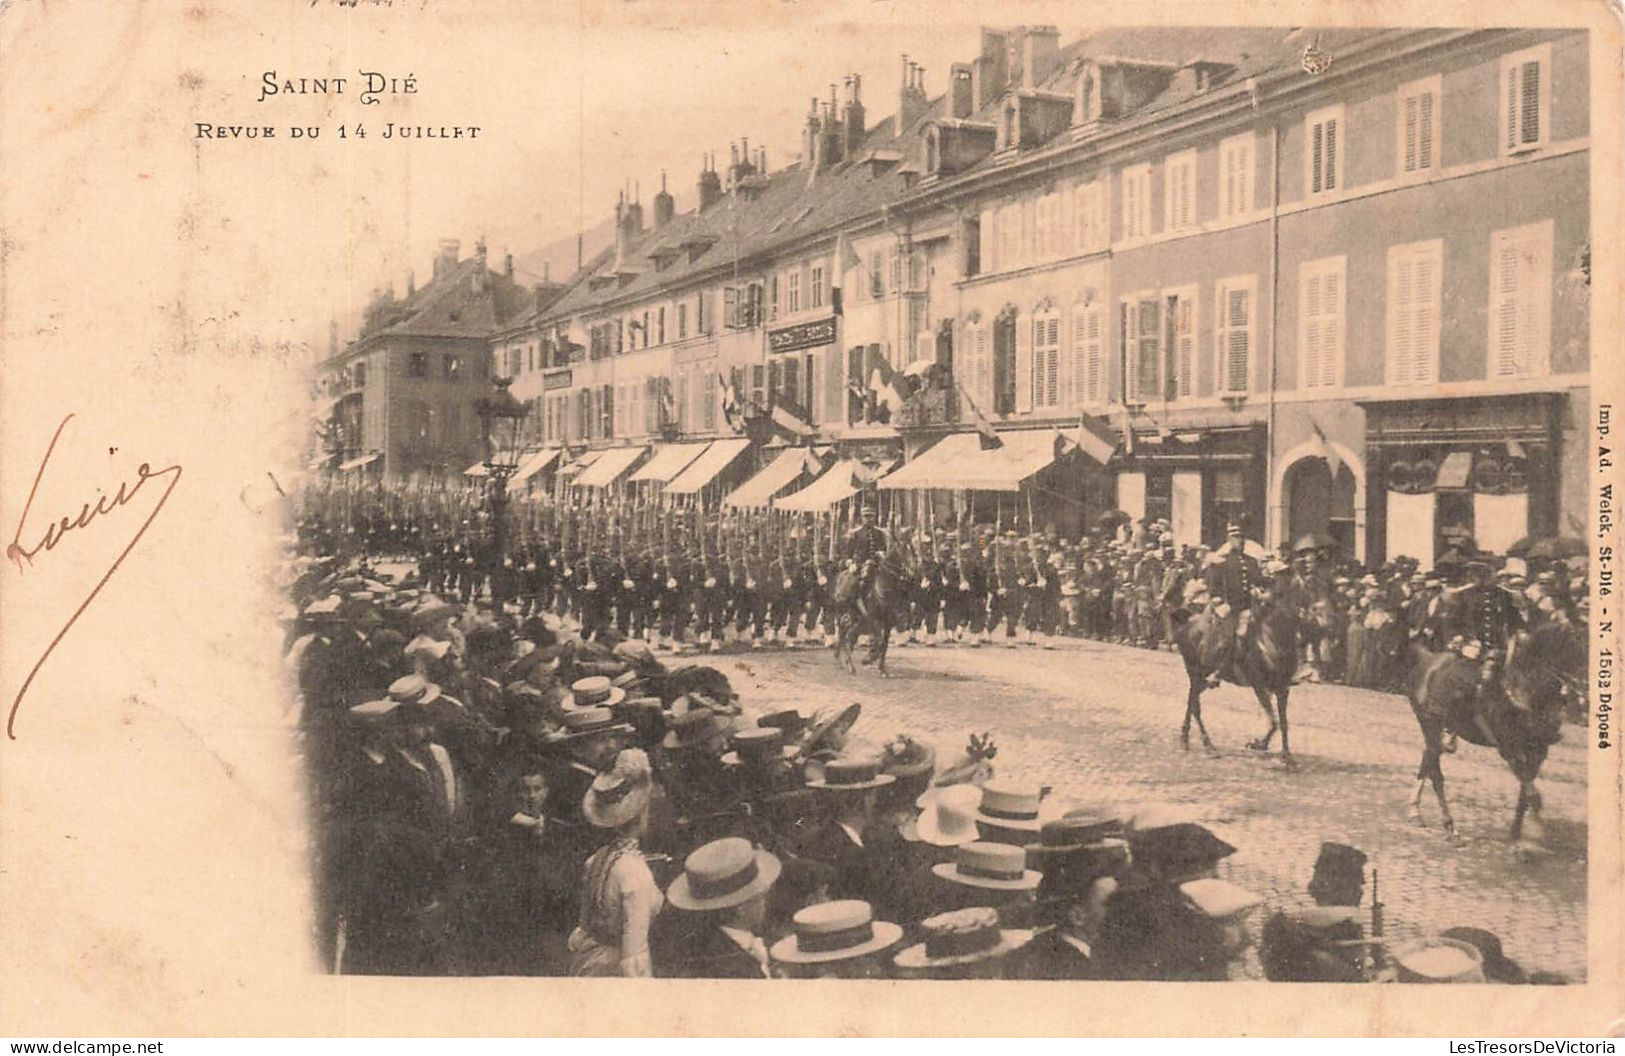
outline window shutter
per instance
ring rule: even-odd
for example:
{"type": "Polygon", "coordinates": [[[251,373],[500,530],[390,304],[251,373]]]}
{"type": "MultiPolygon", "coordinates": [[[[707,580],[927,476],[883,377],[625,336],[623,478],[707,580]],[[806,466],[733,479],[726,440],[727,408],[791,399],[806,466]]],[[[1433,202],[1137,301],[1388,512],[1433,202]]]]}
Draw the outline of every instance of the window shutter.
{"type": "Polygon", "coordinates": [[[992,208],[981,211],[979,222],[979,247],[982,269],[984,273],[996,271],[998,266],[998,255],[996,213],[992,208]]]}
{"type": "Polygon", "coordinates": [[[1519,144],[1519,128],[1518,123],[1520,95],[1519,87],[1521,66],[1513,65],[1504,70],[1506,101],[1505,121],[1506,137],[1505,146],[1508,151],[1516,149],[1519,144]]]}
{"type": "Polygon", "coordinates": [[[1492,373],[1497,377],[1511,377],[1519,374],[1518,337],[1519,326],[1518,309],[1518,256],[1516,244],[1504,234],[1498,233],[1495,238],[1492,314],[1494,321],[1492,373]]]}
{"type": "Polygon", "coordinates": [[[1331,387],[1337,384],[1337,377],[1342,359],[1343,327],[1343,276],[1340,270],[1329,270],[1322,275],[1320,332],[1319,339],[1321,351],[1319,385],[1331,387]]]}
{"type": "Polygon", "coordinates": [[[1541,138],[1540,110],[1539,106],[1541,74],[1540,63],[1536,61],[1526,61],[1518,68],[1522,71],[1519,83],[1519,145],[1531,145],[1539,143],[1541,138]]]}
{"type": "Polygon", "coordinates": [[[1337,153],[1338,123],[1335,118],[1329,118],[1325,123],[1325,144],[1324,189],[1329,190],[1337,189],[1337,153]]]}
{"type": "Polygon", "coordinates": [[[1417,260],[1415,294],[1416,301],[1415,358],[1416,365],[1414,379],[1419,382],[1430,380],[1433,373],[1431,355],[1436,343],[1438,322],[1435,313],[1435,304],[1438,279],[1436,266],[1430,256],[1422,256],[1417,260]]]}
{"type": "Polygon", "coordinates": [[[1404,172],[1415,172],[1419,167],[1418,157],[1419,135],[1419,105],[1422,97],[1413,95],[1404,98],[1404,148],[1402,166],[1404,172]]]}
{"type": "Polygon", "coordinates": [[[1184,398],[1193,394],[1194,336],[1194,298],[1180,296],[1173,301],[1174,323],[1173,330],[1175,343],[1174,354],[1174,366],[1177,381],[1174,396],[1184,398]]]}
{"type": "Polygon", "coordinates": [[[990,338],[989,331],[985,324],[977,328],[974,333],[975,350],[974,355],[975,371],[973,387],[980,407],[990,412],[992,407],[992,380],[990,338]]]}
{"type": "Polygon", "coordinates": [[[1084,400],[1092,403],[1103,402],[1106,398],[1106,381],[1107,377],[1104,326],[1104,309],[1098,305],[1091,305],[1085,312],[1084,334],[1085,338],[1084,355],[1085,368],[1084,389],[1084,400]]]}
{"type": "Polygon", "coordinates": [[[1322,363],[1324,355],[1321,336],[1322,293],[1323,277],[1317,272],[1308,276],[1304,283],[1302,313],[1304,318],[1303,379],[1300,387],[1307,388],[1320,385],[1323,371],[1322,363]]]}
{"type": "Polygon", "coordinates": [[[1073,309],[1070,320],[1067,371],[1067,391],[1063,393],[1063,399],[1067,406],[1075,407],[1092,401],[1088,376],[1089,358],[1088,326],[1091,307],[1080,305],[1073,309]]]}
{"type": "Polygon", "coordinates": [[[1133,366],[1133,393],[1137,401],[1146,402],[1159,397],[1161,374],[1161,340],[1162,312],[1155,298],[1134,303],[1132,323],[1134,338],[1131,361],[1133,366]]]}
{"type": "Polygon", "coordinates": [[[1132,239],[1139,235],[1137,219],[1138,211],[1138,183],[1132,170],[1125,170],[1122,180],[1123,194],[1123,231],[1125,239],[1132,239]]]}
{"type": "Polygon", "coordinates": [[[1416,365],[1417,345],[1415,334],[1415,262],[1407,257],[1398,261],[1394,295],[1396,322],[1395,344],[1396,374],[1395,380],[1402,383],[1409,383],[1415,380],[1417,375],[1416,365]]]}
{"type": "Polygon", "coordinates": [[[1034,331],[1040,323],[1034,319],[1029,325],[1023,325],[1018,321],[1016,326],[1015,369],[1015,408],[1017,412],[1031,411],[1033,407],[1033,369],[1034,331]]]}
{"type": "Polygon", "coordinates": [[[1434,94],[1430,91],[1422,94],[1418,99],[1418,120],[1416,153],[1418,169],[1430,169],[1433,164],[1434,118],[1434,94]]]}

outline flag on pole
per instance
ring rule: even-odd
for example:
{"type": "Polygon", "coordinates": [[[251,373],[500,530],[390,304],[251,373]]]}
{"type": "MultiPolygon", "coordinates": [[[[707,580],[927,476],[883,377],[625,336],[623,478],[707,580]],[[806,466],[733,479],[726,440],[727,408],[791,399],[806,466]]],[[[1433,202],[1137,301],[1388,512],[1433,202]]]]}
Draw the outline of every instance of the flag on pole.
{"type": "Polygon", "coordinates": [[[1316,421],[1311,421],[1311,425],[1315,438],[1316,453],[1325,460],[1328,466],[1332,480],[1335,482],[1342,462],[1330,444],[1328,439],[1316,421]]]}
{"type": "Polygon", "coordinates": [[[980,447],[984,450],[1000,448],[1003,444],[992,424],[961,385],[959,391],[965,400],[971,416],[972,421],[979,435],[980,447]]]}
{"type": "Polygon", "coordinates": [[[780,395],[775,395],[770,413],[773,423],[783,431],[798,439],[812,435],[817,431],[807,418],[811,417],[799,406],[780,395]]]}
{"type": "Polygon", "coordinates": [[[1092,459],[1102,465],[1108,462],[1116,450],[1117,443],[1106,424],[1088,413],[1082,411],[1077,432],[1072,439],[1077,447],[1081,449],[1092,459]]]}
{"type": "Polygon", "coordinates": [[[891,416],[901,410],[904,399],[898,387],[898,378],[895,370],[884,355],[874,357],[868,381],[868,388],[875,396],[877,407],[882,406],[886,408],[886,414],[880,418],[883,422],[891,416]]]}
{"type": "Polygon", "coordinates": [[[719,372],[718,377],[722,390],[724,419],[731,430],[737,434],[743,430],[743,417],[739,403],[738,394],[731,379],[719,372]]]}

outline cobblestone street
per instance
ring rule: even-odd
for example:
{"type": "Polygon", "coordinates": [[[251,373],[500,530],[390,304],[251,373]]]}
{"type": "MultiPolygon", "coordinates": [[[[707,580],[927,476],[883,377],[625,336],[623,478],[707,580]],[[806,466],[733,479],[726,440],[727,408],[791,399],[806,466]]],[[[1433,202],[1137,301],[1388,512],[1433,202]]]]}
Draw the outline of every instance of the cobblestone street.
{"type": "MultiPolygon", "coordinates": [[[[992,731],[998,747],[996,771],[1049,785],[1066,804],[1165,802],[1185,805],[1240,850],[1221,866],[1221,874],[1265,896],[1270,905],[1308,902],[1304,892],[1321,840],[1346,841],[1368,852],[1379,877],[1392,942],[1458,925],[1486,927],[1502,937],[1507,953],[1527,969],[1560,972],[1575,982],[1585,978],[1586,890],[1585,748],[1580,730],[1568,726],[1543,769],[1544,852],[1522,861],[1507,838],[1518,786],[1495,753],[1467,744],[1444,761],[1446,789],[1463,841],[1455,847],[1446,840],[1431,789],[1423,797],[1422,825],[1407,820],[1406,809],[1420,752],[1421,736],[1404,697],[1319,683],[1295,687],[1289,713],[1298,773],[1243,746],[1267,727],[1250,691],[1227,685],[1204,695],[1204,718],[1220,752],[1181,751],[1178,739],[1186,682],[1176,656],[1093,641],[1063,640],[1054,648],[893,646],[889,680],[866,668],[851,676],[823,649],[749,651],[710,657],[732,678],[750,713],[790,705],[806,711],[856,701],[864,707],[854,736],[877,742],[904,731],[933,746],[942,760],[959,754],[971,732],[992,731]]],[[[1246,974],[1260,975],[1256,960],[1248,961],[1246,974]]]]}

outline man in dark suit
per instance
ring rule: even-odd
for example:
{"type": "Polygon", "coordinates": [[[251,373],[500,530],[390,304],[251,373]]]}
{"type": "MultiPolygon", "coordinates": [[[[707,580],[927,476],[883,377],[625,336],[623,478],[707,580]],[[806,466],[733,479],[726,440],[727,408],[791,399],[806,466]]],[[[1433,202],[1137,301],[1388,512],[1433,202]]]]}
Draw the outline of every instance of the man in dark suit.
{"type": "Polygon", "coordinates": [[[1216,670],[1222,672],[1234,656],[1236,647],[1245,640],[1251,629],[1254,591],[1266,585],[1258,561],[1245,552],[1245,542],[1240,524],[1232,523],[1227,526],[1227,541],[1221,559],[1209,568],[1206,579],[1209,594],[1219,603],[1218,613],[1224,632],[1220,663],[1216,670]]]}
{"type": "Polygon", "coordinates": [[[663,914],[657,922],[653,945],[655,968],[661,976],[684,978],[769,978],[769,957],[763,937],[768,896],[781,872],[779,858],[739,837],[725,837],[702,845],[686,858],[683,873],[668,887],[667,900],[676,913],[663,914]]]}
{"type": "Polygon", "coordinates": [[[877,511],[872,502],[866,500],[862,508],[859,525],[848,533],[844,549],[846,558],[859,573],[858,609],[866,615],[866,596],[875,571],[889,549],[889,538],[885,530],[877,527],[877,511]]]}
{"type": "MultiPolygon", "coordinates": [[[[1509,639],[1525,625],[1515,594],[1494,581],[1491,566],[1481,555],[1474,554],[1466,559],[1466,567],[1473,580],[1472,585],[1459,589],[1452,597],[1447,618],[1447,640],[1461,639],[1461,657],[1479,665],[1479,678],[1476,689],[1477,705],[1474,709],[1475,722],[1489,745],[1497,745],[1482,705],[1494,698],[1500,687],[1500,669],[1507,655],[1509,639]]],[[[1457,744],[1453,734],[1444,750],[1453,751],[1457,744]]]]}

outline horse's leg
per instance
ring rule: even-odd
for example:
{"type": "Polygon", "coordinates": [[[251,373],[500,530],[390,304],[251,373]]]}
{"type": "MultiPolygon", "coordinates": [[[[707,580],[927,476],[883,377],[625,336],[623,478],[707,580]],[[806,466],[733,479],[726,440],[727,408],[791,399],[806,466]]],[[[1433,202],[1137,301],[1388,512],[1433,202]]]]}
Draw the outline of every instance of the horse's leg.
{"type": "Polygon", "coordinates": [[[1437,799],[1440,806],[1446,833],[1451,842],[1458,842],[1459,838],[1454,821],[1449,809],[1444,790],[1444,780],[1441,763],[1442,755],[1438,749],[1430,747],[1424,758],[1424,766],[1427,770],[1437,799]]]}
{"type": "Polygon", "coordinates": [[[889,677],[886,664],[889,645],[890,624],[883,620],[878,630],[877,661],[877,670],[882,677],[889,677]]]}
{"type": "Polygon", "coordinates": [[[1416,775],[1416,787],[1407,807],[1407,818],[1413,822],[1421,822],[1421,799],[1430,774],[1429,758],[1441,752],[1442,727],[1438,724],[1432,724],[1421,721],[1419,716],[1419,723],[1424,740],[1424,747],[1416,775]]]}
{"type": "Polygon", "coordinates": [[[1274,708],[1268,692],[1255,682],[1254,689],[1255,695],[1260,707],[1265,713],[1270,725],[1264,736],[1248,742],[1247,747],[1253,750],[1267,752],[1274,737],[1279,727],[1274,708]]]}
{"type": "Polygon", "coordinates": [[[1187,704],[1180,732],[1181,747],[1188,751],[1189,747],[1189,736],[1193,718],[1198,714],[1200,701],[1201,685],[1200,676],[1187,667],[1189,686],[1187,697],[1187,704]]]}
{"type": "Polygon", "coordinates": [[[1288,729],[1288,705],[1290,689],[1290,680],[1281,683],[1276,693],[1276,711],[1280,732],[1283,763],[1290,772],[1298,769],[1298,765],[1290,749],[1288,729]]]}

